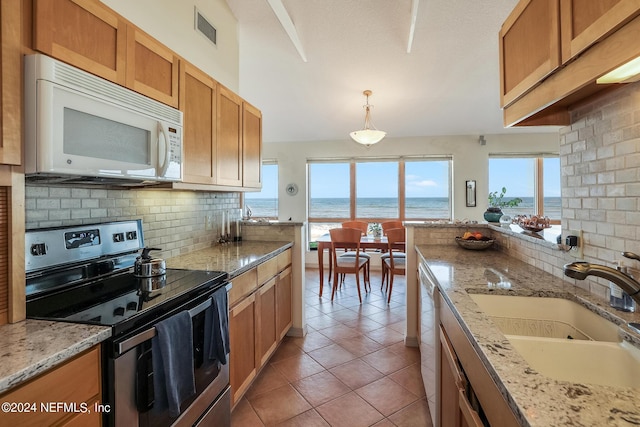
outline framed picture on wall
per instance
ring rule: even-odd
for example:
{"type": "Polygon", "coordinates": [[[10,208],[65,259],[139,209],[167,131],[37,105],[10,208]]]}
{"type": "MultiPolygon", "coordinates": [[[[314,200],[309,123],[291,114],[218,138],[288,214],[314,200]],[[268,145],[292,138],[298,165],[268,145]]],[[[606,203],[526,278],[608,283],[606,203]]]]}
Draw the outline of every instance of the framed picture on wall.
{"type": "Polygon", "coordinates": [[[476,207],[476,180],[467,180],[466,183],[466,206],[469,207],[476,207]]]}

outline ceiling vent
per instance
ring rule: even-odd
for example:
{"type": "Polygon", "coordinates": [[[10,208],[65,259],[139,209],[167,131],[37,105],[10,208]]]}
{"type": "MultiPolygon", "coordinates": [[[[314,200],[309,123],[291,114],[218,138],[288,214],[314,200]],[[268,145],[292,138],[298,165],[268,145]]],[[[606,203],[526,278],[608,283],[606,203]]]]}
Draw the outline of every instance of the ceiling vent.
{"type": "Polygon", "coordinates": [[[215,45],[217,45],[217,30],[201,12],[196,8],[194,8],[195,12],[195,29],[201,33],[205,37],[215,45]]]}

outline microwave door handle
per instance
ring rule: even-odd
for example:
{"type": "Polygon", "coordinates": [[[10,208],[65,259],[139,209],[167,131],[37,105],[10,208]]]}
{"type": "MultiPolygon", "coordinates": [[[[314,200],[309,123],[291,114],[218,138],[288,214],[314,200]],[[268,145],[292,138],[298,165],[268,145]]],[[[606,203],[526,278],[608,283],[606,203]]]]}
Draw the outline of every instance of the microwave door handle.
{"type": "Polygon", "coordinates": [[[158,162],[159,176],[163,178],[166,174],[169,165],[170,153],[170,147],[169,138],[167,132],[162,123],[158,122],[158,151],[159,151],[161,135],[164,142],[164,160],[162,163],[158,162]]]}

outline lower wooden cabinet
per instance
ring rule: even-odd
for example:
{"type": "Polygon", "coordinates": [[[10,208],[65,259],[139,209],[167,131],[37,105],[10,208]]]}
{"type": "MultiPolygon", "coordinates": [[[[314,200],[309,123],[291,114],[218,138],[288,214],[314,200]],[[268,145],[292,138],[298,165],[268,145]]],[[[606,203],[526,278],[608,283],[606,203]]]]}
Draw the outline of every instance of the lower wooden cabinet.
{"type": "Polygon", "coordinates": [[[256,362],[256,299],[255,294],[252,294],[230,309],[229,320],[230,358],[230,381],[232,393],[232,402],[238,401],[250,385],[256,375],[256,362]]]}
{"type": "Polygon", "coordinates": [[[440,341],[439,345],[440,359],[438,373],[438,388],[440,423],[441,427],[476,426],[485,426],[484,422],[496,427],[518,427],[519,423],[463,330],[452,310],[442,296],[438,294],[440,321],[440,341]]]}
{"type": "Polygon", "coordinates": [[[16,408],[15,412],[3,410],[0,424],[8,426],[47,426],[51,425],[62,426],[101,426],[101,413],[94,410],[95,405],[102,403],[101,386],[101,365],[100,346],[95,346],[89,350],[0,396],[0,403],[12,405],[23,405],[16,408]]]}
{"type": "Polygon", "coordinates": [[[230,368],[232,399],[232,405],[236,404],[248,389],[262,367],[265,366],[292,325],[292,296],[291,249],[286,251],[233,279],[233,286],[230,293],[230,314],[229,318],[230,340],[230,368]]]}

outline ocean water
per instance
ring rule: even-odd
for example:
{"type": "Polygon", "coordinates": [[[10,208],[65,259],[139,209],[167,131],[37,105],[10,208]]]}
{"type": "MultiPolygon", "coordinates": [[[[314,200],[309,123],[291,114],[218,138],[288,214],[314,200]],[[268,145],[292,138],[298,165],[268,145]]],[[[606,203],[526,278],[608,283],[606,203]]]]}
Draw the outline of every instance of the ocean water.
{"type": "MultiPolygon", "coordinates": [[[[435,220],[442,219],[447,220],[464,218],[451,218],[448,198],[407,198],[405,202],[405,219],[410,220],[435,220]]],[[[399,218],[398,198],[361,198],[357,200],[356,215],[360,219],[373,218],[399,218]]],[[[349,198],[313,198],[310,203],[309,216],[313,218],[349,218],[350,214],[349,198]]],[[[252,199],[244,202],[251,207],[254,217],[277,217],[277,199],[252,199]]],[[[518,207],[502,209],[505,214],[513,216],[521,214],[529,215],[534,212],[535,202],[533,197],[520,197],[523,201],[518,207]]],[[[544,199],[545,215],[558,220],[561,215],[561,197],[550,197],[544,199]]],[[[312,240],[325,233],[331,228],[339,225],[339,223],[310,223],[310,236],[312,240]]]]}

